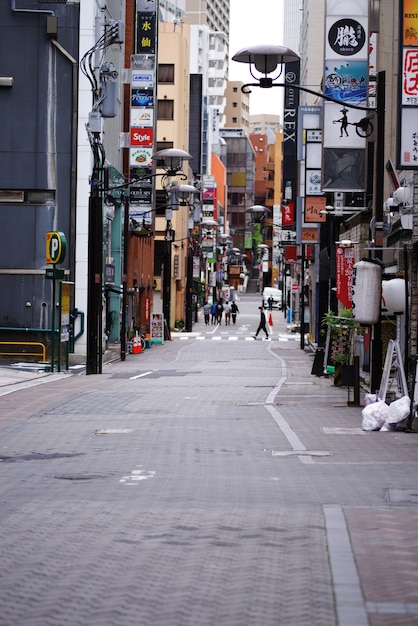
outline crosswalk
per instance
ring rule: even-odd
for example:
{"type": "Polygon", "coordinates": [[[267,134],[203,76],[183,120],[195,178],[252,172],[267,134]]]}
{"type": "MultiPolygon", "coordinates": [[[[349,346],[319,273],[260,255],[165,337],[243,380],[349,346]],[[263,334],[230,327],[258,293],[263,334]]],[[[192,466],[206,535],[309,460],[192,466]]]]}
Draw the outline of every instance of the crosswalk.
{"type": "MultiPolygon", "coordinates": [[[[181,341],[245,341],[254,342],[254,338],[252,336],[244,335],[231,335],[227,334],[215,335],[208,333],[177,333],[179,334],[172,333],[171,338],[181,341]]],[[[283,333],[278,333],[276,334],[270,335],[270,340],[275,341],[283,342],[296,341],[300,341],[300,333],[294,333],[290,335],[283,333]]],[[[268,341],[264,338],[258,337],[257,341],[268,341]]]]}

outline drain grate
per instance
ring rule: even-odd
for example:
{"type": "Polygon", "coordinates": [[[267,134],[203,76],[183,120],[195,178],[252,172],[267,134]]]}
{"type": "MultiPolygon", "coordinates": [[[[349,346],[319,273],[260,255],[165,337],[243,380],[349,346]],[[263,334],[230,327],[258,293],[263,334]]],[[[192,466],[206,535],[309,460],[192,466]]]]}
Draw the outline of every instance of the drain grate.
{"type": "Polygon", "coordinates": [[[318,457],[333,456],[333,453],[330,451],[318,451],[298,450],[280,451],[272,450],[272,456],[284,457],[297,456],[311,456],[318,457]]]}
{"type": "Polygon", "coordinates": [[[64,474],[62,475],[55,475],[54,478],[59,480],[78,481],[85,481],[104,478],[107,477],[103,474],[64,474]]]}
{"type": "Polygon", "coordinates": [[[365,435],[368,433],[361,428],[354,427],[352,428],[337,427],[333,428],[334,427],[322,427],[321,430],[324,434],[336,434],[359,435],[365,435]]]}
{"type": "Polygon", "coordinates": [[[410,504],[418,504],[418,489],[405,489],[389,488],[385,490],[386,498],[388,502],[395,504],[409,503],[410,504]]]}
{"type": "Polygon", "coordinates": [[[37,461],[50,460],[72,458],[81,456],[85,453],[39,453],[34,452],[27,454],[19,454],[11,456],[0,455],[0,462],[9,463],[19,462],[26,461],[37,461]]]}
{"type": "Polygon", "coordinates": [[[134,434],[138,432],[138,430],[131,428],[123,428],[119,429],[100,429],[93,431],[93,434],[101,435],[128,434],[134,434]]]}

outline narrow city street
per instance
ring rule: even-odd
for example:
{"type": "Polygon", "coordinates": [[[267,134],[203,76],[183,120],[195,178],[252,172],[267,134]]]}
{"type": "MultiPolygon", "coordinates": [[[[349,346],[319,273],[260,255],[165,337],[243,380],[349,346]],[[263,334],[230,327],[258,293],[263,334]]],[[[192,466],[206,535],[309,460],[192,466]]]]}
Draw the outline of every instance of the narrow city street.
{"type": "Polygon", "coordinates": [[[260,296],[245,293],[238,301],[239,312],[236,325],[205,325],[200,316],[191,333],[174,333],[171,341],[104,366],[102,375],[17,373],[0,367],[0,564],[0,626],[409,626],[418,625],[418,436],[412,432],[363,432],[360,407],[349,406],[347,389],[334,386],[332,378],[312,376],[313,351],[301,349],[299,334],[288,328],[282,311],[273,310],[270,340],[252,339],[259,320],[260,296]]]}

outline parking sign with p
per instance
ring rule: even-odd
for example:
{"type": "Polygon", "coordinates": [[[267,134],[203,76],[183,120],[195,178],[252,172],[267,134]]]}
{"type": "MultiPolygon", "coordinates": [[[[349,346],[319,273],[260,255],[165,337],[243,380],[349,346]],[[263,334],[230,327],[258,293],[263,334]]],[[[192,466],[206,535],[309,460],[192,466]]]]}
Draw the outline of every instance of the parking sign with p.
{"type": "Polygon", "coordinates": [[[57,264],[63,262],[65,257],[66,249],[66,238],[63,232],[54,231],[46,233],[46,264],[57,264]]]}

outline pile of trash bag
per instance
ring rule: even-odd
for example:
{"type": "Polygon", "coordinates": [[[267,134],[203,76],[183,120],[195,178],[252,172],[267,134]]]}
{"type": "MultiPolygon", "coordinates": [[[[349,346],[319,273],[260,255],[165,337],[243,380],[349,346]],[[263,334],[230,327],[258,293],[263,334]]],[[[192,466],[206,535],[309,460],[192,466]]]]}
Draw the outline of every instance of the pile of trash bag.
{"type": "Polygon", "coordinates": [[[388,431],[402,429],[407,426],[407,421],[410,415],[411,403],[409,396],[403,396],[396,400],[388,404],[382,400],[377,399],[375,395],[368,393],[365,397],[365,405],[362,411],[362,429],[365,431],[388,431]]]}

